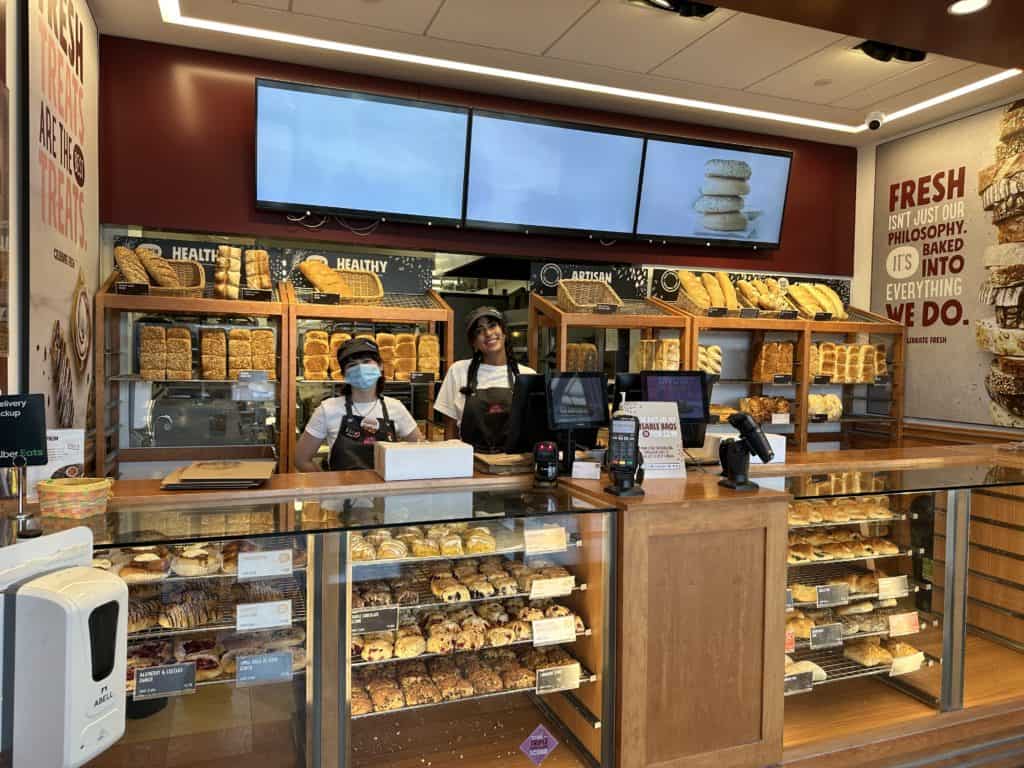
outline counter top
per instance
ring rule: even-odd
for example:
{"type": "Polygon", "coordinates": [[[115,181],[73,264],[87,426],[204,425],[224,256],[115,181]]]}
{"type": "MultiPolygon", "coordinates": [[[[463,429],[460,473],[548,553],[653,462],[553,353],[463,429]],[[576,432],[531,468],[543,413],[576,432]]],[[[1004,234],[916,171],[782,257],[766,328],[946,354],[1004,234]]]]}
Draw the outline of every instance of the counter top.
{"type": "Polygon", "coordinates": [[[751,461],[751,476],[758,476],[814,472],[875,469],[880,470],[923,468],[954,464],[993,463],[1010,466],[1024,466],[1024,454],[999,448],[1008,444],[960,444],[956,445],[817,452],[787,452],[785,464],[761,464],[756,459],[751,461]]]}

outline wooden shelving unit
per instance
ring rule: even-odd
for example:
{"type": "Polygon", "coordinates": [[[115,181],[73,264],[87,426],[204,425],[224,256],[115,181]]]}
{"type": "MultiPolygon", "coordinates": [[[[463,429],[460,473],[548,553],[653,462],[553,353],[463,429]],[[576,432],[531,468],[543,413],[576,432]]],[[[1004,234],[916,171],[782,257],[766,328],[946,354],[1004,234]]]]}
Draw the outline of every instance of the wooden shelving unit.
{"type": "MultiPolygon", "coordinates": [[[[451,363],[454,352],[453,310],[433,289],[423,294],[385,294],[380,304],[318,304],[304,300],[307,291],[290,283],[282,283],[282,295],[286,308],[286,329],[289,339],[289,358],[281,362],[292,384],[287,442],[289,446],[289,458],[288,471],[295,472],[294,455],[298,426],[294,408],[300,384],[298,360],[301,355],[300,342],[300,324],[304,321],[318,321],[323,324],[370,326],[385,325],[399,325],[416,326],[431,334],[439,334],[441,342],[441,378],[451,363]]],[[[428,400],[428,420],[433,418],[433,387],[428,400]]],[[[338,387],[341,383],[328,380],[315,382],[326,387],[338,387]]]]}
{"type": "Polygon", "coordinates": [[[530,298],[528,337],[530,366],[541,372],[540,349],[540,335],[543,329],[554,331],[555,367],[565,371],[569,330],[575,328],[598,329],[638,329],[642,331],[644,338],[653,338],[657,331],[669,331],[678,333],[680,344],[680,359],[683,370],[687,367],[687,350],[690,345],[691,323],[689,318],[675,311],[659,299],[627,300],[619,311],[607,314],[566,312],[550,299],[533,293],[530,298]]]}
{"type": "MultiPolygon", "coordinates": [[[[127,313],[165,315],[177,317],[265,318],[276,323],[280,361],[295,359],[290,346],[292,336],[286,332],[287,309],[283,299],[283,286],[278,287],[276,300],[271,302],[119,294],[112,292],[116,275],[111,275],[102,285],[95,298],[94,327],[95,351],[94,358],[96,419],[95,473],[99,476],[117,475],[120,463],[135,461],[184,461],[218,458],[249,458],[268,457],[267,446],[227,446],[132,448],[119,445],[119,409],[123,387],[132,386],[131,371],[121,371],[119,361],[122,351],[120,315],[127,313]]],[[[285,403],[294,402],[294,378],[287,376],[283,365],[279,365],[277,373],[278,403],[276,457],[281,470],[290,465],[289,444],[285,437],[292,432],[290,409],[284,407],[285,403]]]]}

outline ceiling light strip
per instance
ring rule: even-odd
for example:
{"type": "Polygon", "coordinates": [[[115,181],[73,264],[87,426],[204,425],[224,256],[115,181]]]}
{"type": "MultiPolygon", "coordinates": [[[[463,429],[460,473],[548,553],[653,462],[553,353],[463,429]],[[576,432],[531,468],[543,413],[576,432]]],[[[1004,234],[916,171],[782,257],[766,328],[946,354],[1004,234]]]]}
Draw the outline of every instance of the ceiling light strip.
{"type": "MultiPolygon", "coordinates": [[[[540,85],[704,111],[720,113],[852,134],[861,133],[867,129],[866,124],[853,125],[679,97],[543,75],[370,47],[182,15],[179,0],[158,0],[163,22],[187,27],[355,55],[540,85]]],[[[956,98],[1021,74],[1020,69],[1011,69],[887,115],[886,123],[956,98]]]]}

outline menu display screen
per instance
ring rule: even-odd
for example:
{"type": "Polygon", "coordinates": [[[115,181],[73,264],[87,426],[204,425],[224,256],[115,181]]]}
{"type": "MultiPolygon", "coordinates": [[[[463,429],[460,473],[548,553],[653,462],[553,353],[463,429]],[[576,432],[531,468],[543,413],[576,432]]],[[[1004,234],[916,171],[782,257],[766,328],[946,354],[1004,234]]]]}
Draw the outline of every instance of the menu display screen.
{"type": "Polygon", "coordinates": [[[468,109],[370,96],[351,92],[261,80],[257,82],[256,188],[257,207],[332,212],[364,212],[397,217],[456,222],[461,221],[468,119],[468,109]]]}
{"type": "Polygon", "coordinates": [[[779,245],[791,163],[791,154],[728,148],[682,142],[648,139],[637,225],[637,235],[712,241],[731,241],[738,244],[772,246],[779,245]]]}
{"type": "Polygon", "coordinates": [[[479,226],[564,229],[629,234],[633,228],[644,139],[639,137],[474,112],[472,124],[466,215],[467,224],[479,226]]]}

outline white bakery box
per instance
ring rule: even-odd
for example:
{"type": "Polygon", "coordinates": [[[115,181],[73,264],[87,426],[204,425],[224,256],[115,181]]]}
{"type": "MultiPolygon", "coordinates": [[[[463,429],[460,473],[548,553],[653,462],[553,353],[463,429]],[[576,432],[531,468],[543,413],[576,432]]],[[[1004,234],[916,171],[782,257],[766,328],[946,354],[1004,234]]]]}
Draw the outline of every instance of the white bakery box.
{"type": "Polygon", "coordinates": [[[473,446],[456,439],[440,442],[378,442],[375,446],[375,472],[386,481],[468,478],[474,475],[474,463],[473,446]]]}

